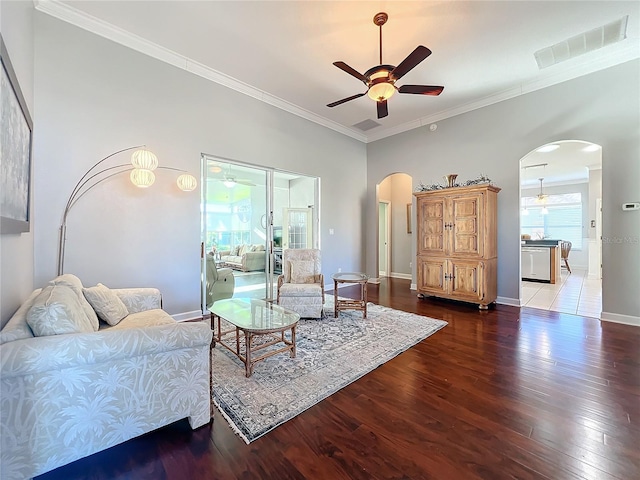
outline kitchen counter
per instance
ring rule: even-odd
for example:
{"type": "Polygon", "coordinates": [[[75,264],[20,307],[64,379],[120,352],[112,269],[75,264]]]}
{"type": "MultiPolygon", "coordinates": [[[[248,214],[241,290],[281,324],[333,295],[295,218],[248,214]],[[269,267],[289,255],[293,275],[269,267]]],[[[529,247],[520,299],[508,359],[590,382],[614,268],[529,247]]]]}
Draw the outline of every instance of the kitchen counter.
{"type": "Polygon", "coordinates": [[[522,245],[533,246],[541,246],[539,247],[548,246],[559,246],[561,241],[563,240],[552,239],[548,239],[536,240],[530,239],[528,240],[521,240],[522,245]]]}

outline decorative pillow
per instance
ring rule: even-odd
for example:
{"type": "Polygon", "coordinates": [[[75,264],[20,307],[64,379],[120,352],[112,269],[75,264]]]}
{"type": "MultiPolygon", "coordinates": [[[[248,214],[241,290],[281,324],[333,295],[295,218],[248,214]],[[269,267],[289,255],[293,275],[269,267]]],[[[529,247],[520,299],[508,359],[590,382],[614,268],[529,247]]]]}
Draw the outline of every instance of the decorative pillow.
{"type": "Polygon", "coordinates": [[[44,336],[74,333],[87,333],[95,331],[84,313],[78,297],[71,287],[64,285],[51,285],[44,288],[34,300],[33,304],[27,314],[27,322],[35,336],[44,336]]]}
{"type": "Polygon", "coordinates": [[[231,256],[238,256],[241,247],[242,246],[238,245],[234,247],[231,252],[231,256]]]}
{"type": "Polygon", "coordinates": [[[125,305],[119,297],[105,285],[98,283],[96,287],[83,288],[84,295],[100,318],[112,326],[118,324],[122,319],[126,317],[129,313],[125,305]]]}
{"type": "Polygon", "coordinates": [[[72,274],[64,274],[57,277],[53,280],[49,282],[49,285],[64,285],[70,287],[77,295],[83,310],[89,321],[93,326],[96,332],[99,328],[99,322],[95,311],[87,301],[83,294],[83,286],[81,280],[76,276],[72,274]]]}
{"type": "Polygon", "coordinates": [[[252,251],[260,252],[261,251],[265,251],[265,245],[263,244],[257,244],[253,247],[252,251]]]}
{"type": "Polygon", "coordinates": [[[291,283],[303,284],[310,283],[315,283],[315,262],[310,260],[299,260],[290,262],[291,274],[291,283]]]}

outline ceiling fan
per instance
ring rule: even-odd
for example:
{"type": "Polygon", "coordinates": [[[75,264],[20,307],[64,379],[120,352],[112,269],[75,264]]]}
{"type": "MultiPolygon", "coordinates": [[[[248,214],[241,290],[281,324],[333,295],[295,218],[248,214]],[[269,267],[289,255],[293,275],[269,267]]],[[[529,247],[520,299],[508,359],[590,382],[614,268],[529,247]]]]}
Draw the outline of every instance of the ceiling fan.
{"type": "Polygon", "coordinates": [[[238,178],[234,175],[231,174],[231,170],[230,165],[227,165],[221,179],[217,174],[223,172],[223,168],[225,165],[208,159],[208,173],[213,177],[218,177],[219,180],[223,182],[225,186],[229,188],[233,188],[237,184],[248,186],[257,186],[251,180],[238,178]]]}
{"type": "Polygon", "coordinates": [[[410,85],[404,85],[398,88],[395,83],[432,53],[428,48],[420,45],[397,66],[382,64],[382,27],[388,19],[388,14],[381,12],[374,16],[373,21],[380,29],[380,64],[371,68],[362,74],[340,60],[332,64],[361,81],[367,86],[367,91],[330,103],[326,107],[334,107],[367,94],[370,98],[377,102],[377,118],[382,118],[388,116],[387,100],[397,91],[401,93],[437,96],[443,91],[444,86],[410,85]]]}

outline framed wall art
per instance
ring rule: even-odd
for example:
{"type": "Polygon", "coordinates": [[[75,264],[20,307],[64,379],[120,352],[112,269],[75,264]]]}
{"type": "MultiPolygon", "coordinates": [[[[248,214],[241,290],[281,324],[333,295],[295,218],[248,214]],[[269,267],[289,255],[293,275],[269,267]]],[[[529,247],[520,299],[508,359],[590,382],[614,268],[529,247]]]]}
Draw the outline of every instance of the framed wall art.
{"type": "Polygon", "coordinates": [[[33,125],[24,97],[17,81],[17,77],[10,61],[4,40],[0,34],[1,69],[0,76],[0,146],[0,167],[1,171],[0,190],[0,234],[16,234],[30,231],[30,196],[33,125]]]}

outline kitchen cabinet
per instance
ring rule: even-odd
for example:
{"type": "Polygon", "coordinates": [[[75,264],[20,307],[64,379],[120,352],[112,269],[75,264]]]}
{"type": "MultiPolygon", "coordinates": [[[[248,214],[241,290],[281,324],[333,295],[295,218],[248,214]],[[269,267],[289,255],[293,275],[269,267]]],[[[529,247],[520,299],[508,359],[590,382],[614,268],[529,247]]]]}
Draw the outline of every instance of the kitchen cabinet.
{"type": "Polygon", "coordinates": [[[482,310],[497,299],[497,195],[501,188],[486,184],[415,193],[417,208],[417,290],[420,295],[427,295],[477,303],[482,310]]]}

